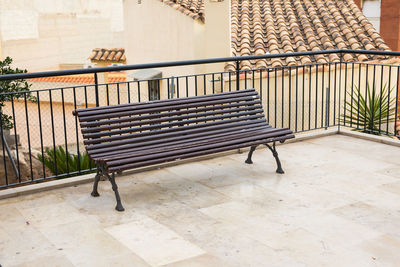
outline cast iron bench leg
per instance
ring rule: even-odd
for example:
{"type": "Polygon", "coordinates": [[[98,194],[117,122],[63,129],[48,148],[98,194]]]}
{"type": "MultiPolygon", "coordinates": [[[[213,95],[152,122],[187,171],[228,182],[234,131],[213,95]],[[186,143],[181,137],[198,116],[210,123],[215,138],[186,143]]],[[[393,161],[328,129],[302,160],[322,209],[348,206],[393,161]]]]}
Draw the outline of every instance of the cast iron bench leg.
{"type": "Polygon", "coordinates": [[[114,191],[117,203],[115,210],[116,209],[118,211],[124,211],[124,209],[121,202],[120,196],[118,191],[118,187],[115,181],[115,174],[114,172],[111,176],[107,174],[107,176],[112,186],[113,191],[114,191]]]}
{"type": "Polygon", "coordinates": [[[245,163],[250,164],[254,163],[252,161],[252,157],[253,153],[255,150],[257,146],[251,146],[250,150],[248,154],[248,158],[246,159],[245,163]]]}
{"type": "Polygon", "coordinates": [[[92,190],[91,194],[93,197],[97,197],[100,196],[98,192],[98,184],[101,176],[102,176],[100,172],[100,170],[98,170],[96,175],[95,178],[93,188],[93,192],[92,190]]]}
{"type": "Polygon", "coordinates": [[[265,144],[271,151],[275,159],[277,164],[277,168],[276,172],[282,174],[284,173],[283,169],[282,169],[280,160],[279,159],[277,151],[276,150],[275,143],[274,141],[272,148],[270,145],[266,144],[265,144]]]}

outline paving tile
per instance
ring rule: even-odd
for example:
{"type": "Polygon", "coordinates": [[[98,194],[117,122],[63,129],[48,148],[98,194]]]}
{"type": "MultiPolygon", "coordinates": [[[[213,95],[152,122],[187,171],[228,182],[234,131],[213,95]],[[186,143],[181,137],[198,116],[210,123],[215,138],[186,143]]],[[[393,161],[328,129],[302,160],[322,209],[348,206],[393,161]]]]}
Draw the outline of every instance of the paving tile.
{"type": "Polygon", "coordinates": [[[288,256],[308,266],[315,266],[322,265],[326,258],[332,257],[335,253],[332,249],[330,243],[314,234],[309,232],[306,230],[301,228],[297,228],[280,234],[274,238],[264,238],[262,242],[267,245],[275,249],[283,252],[283,254],[288,256]]]}
{"type": "Polygon", "coordinates": [[[330,143],[323,140],[327,137],[315,139],[313,139],[306,142],[310,143],[317,144],[325,146],[336,149],[338,151],[343,151],[360,156],[363,158],[375,161],[376,162],[384,162],[388,163],[397,164],[397,158],[400,157],[400,151],[398,147],[367,140],[359,139],[346,136],[339,135],[335,136],[329,136],[330,143]]]}
{"type": "Polygon", "coordinates": [[[400,195],[400,181],[397,182],[384,184],[380,186],[379,185],[379,189],[389,192],[399,195],[400,195]]]}
{"type": "Polygon", "coordinates": [[[313,209],[318,209],[327,210],[345,205],[356,201],[350,197],[345,195],[341,192],[337,192],[329,190],[317,185],[310,183],[306,183],[300,180],[293,179],[290,181],[285,181],[278,184],[270,185],[265,185],[265,182],[262,180],[255,182],[261,186],[274,191],[280,194],[288,197],[297,199],[301,203],[306,207],[313,209]]]}
{"type": "Polygon", "coordinates": [[[383,168],[379,170],[382,174],[385,174],[395,178],[400,179],[400,168],[397,164],[396,166],[392,166],[387,168],[383,168]]]}
{"type": "Polygon", "coordinates": [[[196,163],[191,163],[178,165],[174,166],[168,168],[167,171],[172,173],[180,177],[191,180],[195,181],[208,178],[212,176],[211,170],[210,167],[198,162],[194,162],[196,163]]]}
{"type": "Polygon", "coordinates": [[[53,255],[51,256],[46,256],[40,257],[34,260],[28,261],[24,263],[16,265],[14,266],[23,267],[72,267],[74,266],[66,257],[62,255],[58,256],[53,255]]]}
{"type": "Polygon", "coordinates": [[[37,228],[29,223],[29,221],[21,214],[17,208],[13,207],[1,207],[0,224],[0,262],[3,266],[16,265],[21,264],[28,260],[28,259],[33,260],[40,257],[56,253],[57,251],[53,244],[47,240],[45,236],[39,232],[37,228]]]}
{"type": "Polygon", "coordinates": [[[400,239],[397,239],[389,235],[382,235],[382,236],[363,242],[360,246],[362,249],[369,253],[376,263],[377,266],[397,266],[400,261],[400,239]]]}
{"type": "Polygon", "coordinates": [[[167,227],[171,230],[175,232],[189,242],[195,243],[209,234],[210,227],[221,224],[218,221],[208,216],[194,208],[177,201],[173,202],[170,202],[155,206],[151,209],[141,209],[140,212],[157,222],[167,227]]]}
{"type": "Polygon", "coordinates": [[[332,210],[332,213],[373,229],[380,232],[384,234],[390,234],[395,236],[400,237],[398,229],[400,228],[400,215],[398,211],[394,211],[392,210],[379,208],[362,202],[357,202],[337,208],[332,210]]]}
{"type": "Polygon", "coordinates": [[[175,199],[189,206],[197,208],[201,208],[218,204],[229,201],[230,199],[222,194],[216,191],[212,190],[208,187],[198,183],[183,179],[184,180],[161,183],[160,186],[169,192],[175,195],[175,199]]]}
{"type": "Polygon", "coordinates": [[[216,256],[224,262],[226,262],[226,266],[305,266],[282,253],[260,242],[243,235],[242,235],[238,229],[231,229],[223,224],[218,226],[212,225],[208,231],[213,234],[203,236],[202,240],[198,240],[196,244],[206,250],[210,254],[216,256]]]}
{"type": "Polygon", "coordinates": [[[251,204],[256,204],[262,206],[266,209],[276,208],[277,209],[283,205],[285,205],[289,202],[296,201],[296,199],[289,196],[280,194],[274,191],[258,185],[257,183],[247,182],[221,187],[216,188],[215,190],[225,195],[234,200],[251,204]]]}
{"type": "Polygon", "coordinates": [[[233,201],[225,203],[205,208],[200,209],[201,212],[210,217],[222,222],[239,222],[247,217],[263,216],[269,211],[263,207],[256,204],[247,203],[236,201],[233,201]]]}
{"type": "Polygon", "coordinates": [[[51,204],[49,203],[45,205],[32,208],[19,208],[19,211],[23,214],[27,221],[29,221],[32,226],[39,228],[44,228],[71,223],[87,218],[82,214],[77,209],[67,203],[51,204]]]}
{"type": "Polygon", "coordinates": [[[349,220],[340,217],[332,214],[327,213],[325,214],[321,214],[317,216],[303,220],[300,226],[309,232],[314,234],[324,240],[328,240],[331,244],[341,248],[354,246],[364,241],[380,236],[382,234],[379,232],[374,230],[373,228],[367,227],[349,220]]]}
{"type": "MultiPolygon", "coordinates": [[[[225,160],[225,161],[217,163],[209,163],[205,162],[201,168],[196,168],[196,172],[193,172],[194,168],[188,167],[184,172],[182,167],[178,172],[176,168],[171,170],[169,170],[177,175],[177,176],[197,182],[201,184],[210,188],[215,188],[221,186],[229,185],[238,183],[243,182],[248,174],[245,169],[236,169],[237,162],[225,160]]],[[[246,166],[242,163],[243,167],[246,166]]],[[[197,167],[195,164],[193,167],[197,167]]]]}
{"type": "MultiPolygon", "coordinates": [[[[148,184],[139,184],[129,187],[121,188],[119,191],[121,196],[122,202],[126,210],[133,209],[152,208],[153,206],[162,204],[170,201],[174,201],[175,195],[171,192],[164,188],[154,183],[148,184]]],[[[114,198],[113,205],[115,205],[115,198],[113,194],[110,195],[114,198]]]]}
{"type": "Polygon", "coordinates": [[[75,264],[75,266],[81,267],[92,266],[107,267],[111,266],[126,267],[136,266],[141,267],[150,267],[150,265],[140,258],[134,253],[130,252],[121,254],[114,255],[116,256],[112,255],[109,257],[101,258],[101,260],[88,264],[87,262],[79,263],[75,264]]]}
{"type": "Polygon", "coordinates": [[[67,258],[76,266],[107,266],[106,262],[115,262],[115,259],[119,257],[126,257],[130,256],[131,264],[135,266],[148,266],[139,256],[135,255],[126,247],[102,229],[94,224],[91,220],[82,220],[74,222],[41,229],[41,233],[58,249],[63,251],[67,258]]]}
{"type": "Polygon", "coordinates": [[[176,262],[169,264],[163,266],[165,267],[212,267],[227,266],[227,263],[214,256],[209,255],[205,254],[200,256],[195,257],[181,261],[176,262]]]}
{"type": "Polygon", "coordinates": [[[205,253],[202,249],[184,239],[177,234],[166,227],[147,217],[143,216],[142,218],[136,221],[125,224],[114,226],[106,229],[106,231],[116,239],[142,258],[152,266],[158,266],[185,259],[197,256],[205,253]]]}

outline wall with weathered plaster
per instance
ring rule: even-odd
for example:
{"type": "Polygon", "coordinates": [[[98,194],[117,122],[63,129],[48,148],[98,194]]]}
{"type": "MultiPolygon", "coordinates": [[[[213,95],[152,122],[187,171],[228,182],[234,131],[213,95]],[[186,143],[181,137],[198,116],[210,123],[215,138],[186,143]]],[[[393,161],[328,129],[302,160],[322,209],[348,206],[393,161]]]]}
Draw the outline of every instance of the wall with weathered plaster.
{"type": "Polygon", "coordinates": [[[87,62],[92,49],[96,47],[123,47],[123,23],[122,0],[72,0],[68,1],[56,0],[36,0],[32,1],[16,0],[0,0],[0,34],[1,58],[8,56],[13,58],[15,66],[33,71],[49,70],[58,69],[60,64],[81,64],[87,62]]]}

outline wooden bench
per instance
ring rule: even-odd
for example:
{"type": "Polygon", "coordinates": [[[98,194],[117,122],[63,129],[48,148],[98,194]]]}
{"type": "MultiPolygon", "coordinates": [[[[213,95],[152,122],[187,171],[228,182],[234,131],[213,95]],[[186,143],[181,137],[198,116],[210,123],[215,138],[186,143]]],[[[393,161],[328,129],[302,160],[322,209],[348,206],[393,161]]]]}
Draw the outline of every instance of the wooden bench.
{"type": "Polygon", "coordinates": [[[116,210],[124,211],[120,198],[117,185],[115,181],[115,173],[135,168],[178,160],[247,147],[251,147],[246,163],[251,164],[252,154],[258,145],[266,145],[272,152],[276,160],[278,173],[284,173],[275,146],[275,141],[283,142],[287,139],[294,138],[291,130],[286,128],[278,129],[271,127],[266,120],[258,93],[253,89],[225,93],[157,101],[80,109],[73,111],[74,115],[78,117],[86,149],[91,159],[96,162],[98,170],[91,195],[95,197],[99,195],[97,190],[98,182],[102,176],[107,177],[111,183],[117,202],[116,210]]]}

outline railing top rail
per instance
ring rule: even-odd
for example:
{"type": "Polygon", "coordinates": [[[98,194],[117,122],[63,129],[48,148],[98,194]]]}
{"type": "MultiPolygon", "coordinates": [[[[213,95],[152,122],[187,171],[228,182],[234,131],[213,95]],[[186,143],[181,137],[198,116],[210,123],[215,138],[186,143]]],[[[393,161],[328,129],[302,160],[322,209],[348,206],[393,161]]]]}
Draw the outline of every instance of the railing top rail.
{"type": "Polygon", "coordinates": [[[276,54],[255,55],[247,56],[228,57],[205,59],[192,60],[174,61],[154,63],[150,63],[129,65],[104,67],[91,68],[54,71],[27,73],[0,75],[0,81],[24,79],[58,76],[72,75],[93,73],[110,72],[154,68],[171,67],[189,65],[193,65],[228,62],[235,61],[252,60],[261,59],[276,58],[289,57],[308,56],[326,54],[367,54],[372,55],[395,56],[400,56],[400,51],[382,51],[360,50],[355,50],[337,49],[335,50],[327,50],[315,51],[299,52],[276,54]]]}

